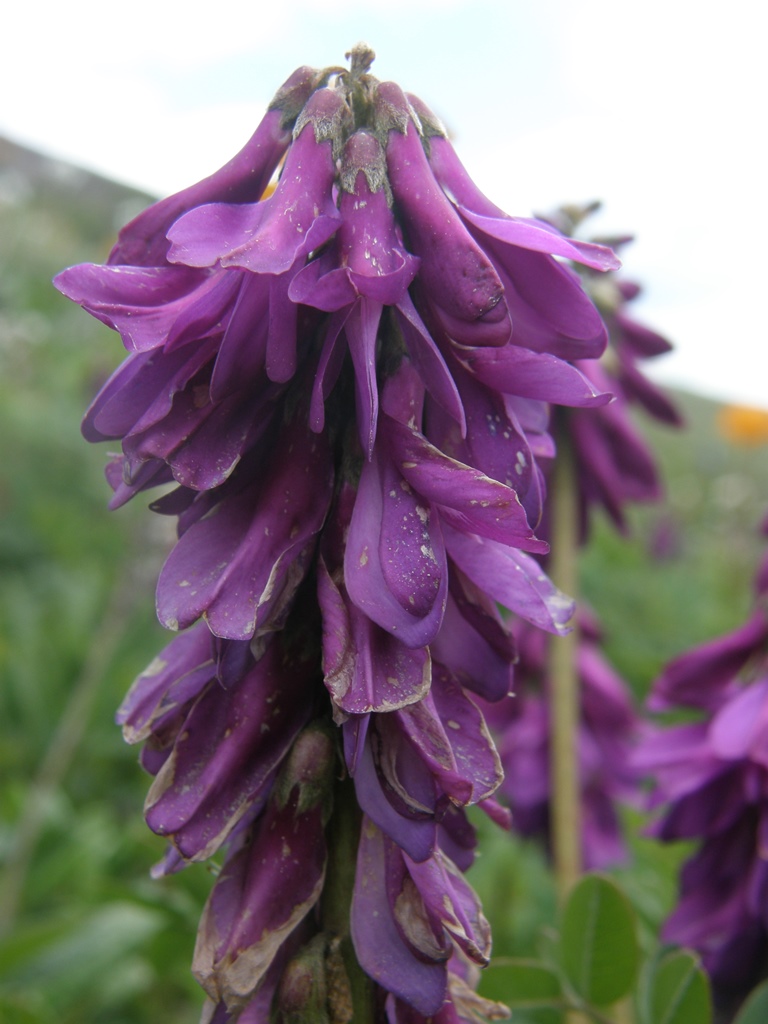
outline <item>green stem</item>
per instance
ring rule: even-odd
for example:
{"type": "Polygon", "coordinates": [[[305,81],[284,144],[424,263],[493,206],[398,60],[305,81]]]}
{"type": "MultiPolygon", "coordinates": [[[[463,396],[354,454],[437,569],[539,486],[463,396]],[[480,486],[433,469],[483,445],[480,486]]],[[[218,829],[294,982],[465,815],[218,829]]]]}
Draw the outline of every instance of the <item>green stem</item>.
{"type": "MultiPolygon", "coordinates": [[[[579,682],[576,668],[577,632],[576,627],[565,637],[553,637],[550,649],[550,693],[551,739],[550,748],[552,845],[557,889],[561,905],[582,872],[580,794],[577,741],[580,712],[579,682]]],[[[576,482],[569,444],[562,434],[558,439],[558,453],[552,490],[552,548],[550,571],[554,583],[569,596],[576,598],[578,586],[577,558],[578,538],[578,511],[576,482]]]]}
{"type": "Polygon", "coordinates": [[[352,780],[348,778],[336,784],[333,813],[327,829],[329,856],[321,904],[321,917],[323,929],[330,937],[338,941],[351,991],[352,1016],[348,1019],[356,1024],[375,1024],[373,983],[359,965],[350,936],[350,915],[361,823],[361,813],[358,805],[352,780]]]}

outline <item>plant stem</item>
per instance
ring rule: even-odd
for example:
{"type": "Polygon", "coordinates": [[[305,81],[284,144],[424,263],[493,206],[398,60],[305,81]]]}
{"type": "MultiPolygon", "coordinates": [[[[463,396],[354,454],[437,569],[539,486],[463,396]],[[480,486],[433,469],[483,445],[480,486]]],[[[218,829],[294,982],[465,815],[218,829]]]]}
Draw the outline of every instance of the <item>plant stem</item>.
{"type": "Polygon", "coordinates": [[[348,1019],[356,1024],[374,1024],[373,984],[358,963],[350,935],[350,913],[361,825],[361,813],[358,805],[352,780],[348,778],[337,783],[334,796],[334,807],[327,834],[329,854],[321,906],[321,917],[323,929],[330,937],[338,941],[351,991],[352,1016],[348,1019]]]}
{"type": "MultiPolygon", "coordinates": [[[[577,744],[580,709],[579,683],[576,669],[577,631],[575,627],[567,636],[552,638],[550,649],[550,712],[551,831],[556,883],[561,905],[581,873],[581,826],[579,774],[577,744]]],[[[558,453],[552,490],[552,551],[550,569],[554,583],[569,596],[576,598],[578,585],[577,558],[578,536],[578,513],[576,481],[569,443],[562,433],[558,438],[558,453]]]]}

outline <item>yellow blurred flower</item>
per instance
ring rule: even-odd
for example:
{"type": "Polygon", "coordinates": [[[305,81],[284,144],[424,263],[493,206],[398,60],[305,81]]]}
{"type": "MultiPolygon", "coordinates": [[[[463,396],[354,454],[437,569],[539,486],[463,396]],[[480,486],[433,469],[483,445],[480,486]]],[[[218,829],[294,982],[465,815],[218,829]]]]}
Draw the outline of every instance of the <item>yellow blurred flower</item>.
{"type": "Polygon", "coordinates": [[[719,411],[717,418],[717,428],[720,434],[732,443],[742,445],[759,445],[768,443],[768,410],[739,405],[724,405],[719,411]]]}

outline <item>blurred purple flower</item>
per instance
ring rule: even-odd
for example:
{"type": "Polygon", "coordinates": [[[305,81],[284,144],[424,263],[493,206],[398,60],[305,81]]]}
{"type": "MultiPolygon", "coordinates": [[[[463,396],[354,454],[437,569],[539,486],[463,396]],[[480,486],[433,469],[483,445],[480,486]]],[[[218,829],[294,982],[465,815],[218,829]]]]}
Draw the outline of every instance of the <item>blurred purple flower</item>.
{"type": "Polygon", "coordinates": [[[742,999],[762,972],[768,947],[768,921],[765,910],[768,887],[768,617],[764,603],[761,567],[757,576],[757,606],[745,626],[684,653],[667,665],[655,685],[647,704],[654,711],[689,709],[698,713],[694,720],[681,725],[649,727],[635,756],[636,766],[655,780],[650,804],[660,812],[650,832],[663,841],[698,840],[701,845],[681,869],[679,902],[664,926],[664,939],[698,949],[712,978],[718,1000],[726,1004],[742,999]]]}
{"type": "MultiPolygon", "coordinates": [[[[634,424],[631,406],[638,405],[655,419],[670,426],[679,426],[682,421],[679,413],[664,392],[644,375],[640,363],[671,351],[672,345],[664,338],[635,319],[627,307],[641,292],[640,286],[613,273],[597,274],[596,269],[616,270],[581,258],[578,269],[585,289],[592,298],[607,328],[608,345],[604,353],[589,353],[586,358],[579,357],[576,366],[595,390],[612,394],[613,402],[585,411],[557,412],[554,429],[557,436],[568,436],[575,465],[581,505],[582,535],[587,535],[591,510],[601,506],[619,530],[626,530],[625,506],[631,502],[654,502],[661,497],[661,486],[654,456],[634,424]]],[[[594,203],[583,207],[563,207],[548,218],[548,227],[572,234],[599,205],[594,203]]],[[[614,247],[620,247],[632,240],[626,237],[609,240],[614,247]]],[[[573,242],[581,247],[590,243],[573,242]]]]}
{"type": "MultiPolygon", "coordinates": [[[[625,684],[600,652],[601,634],[595,621],[582,607],[577,618],[579,633],[577,661],[581,698],[581,718],[577,740],[582,822],[582,855],[586,869],[598,869],[625,861],[626,855],[617,805],[637,800],[637,775],[630,767],[630,754],[637,736],[638,722],[625,684]]],[[[523,623],[514,632],[520,659],[515,668],[515,699],[483,707],[497,744],[505,776],[499,791],[511,809],[514,831],[549,842],[551,789],[550,782],[550,700],[546,637],[523,623]]]]}

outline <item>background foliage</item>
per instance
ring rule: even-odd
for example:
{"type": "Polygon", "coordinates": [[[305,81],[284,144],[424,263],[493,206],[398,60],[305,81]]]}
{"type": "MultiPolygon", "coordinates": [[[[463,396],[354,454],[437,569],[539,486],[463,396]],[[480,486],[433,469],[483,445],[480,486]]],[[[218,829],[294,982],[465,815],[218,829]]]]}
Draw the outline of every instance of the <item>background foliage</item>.
{"type": "MultiPolygon", "coordinates": [[[[104,452],[86,444],[78,433],[81,415],[98,386],[121,359],[120,339],[55,293],[49,282],[54,273],[73,262],[104,261],[119,226],[148,201],[144,196],[0,141],[0,669],[0,1020],[15,1024],[137,1024],[196,1020],[202,999],[189,971],[197,920],[212,879],[202,865],[160,882],[149,879],[149,868],[162,855],[163,843],[148,831],[140,815],[147,781],[112,720],[129,683],[166,641],[152,609],[154,580],[169,541],[170,524],[147,512],[141,499],[116,513],[107,513],[108,488],[103,479],[104,452]]],[[[677,395],[689,425],[684,434],[647,428],[669,486],[664,507],[633,510],[631,539],[620,539],[605,522],[597,521],[582,566],[582,589],[606,627],[608,654],[640,699],[667,658],[743,621],[749,609],[751,578],[762,545],[756,531],[768,494],[766,446],[730,443],[718,430],[719,407],[689,395],[677,395]]],[[[525,956],[534,952],[540,927],[555,920],[554,897],[544,861],[533,844],[516,842],[481,823],[483,852],[471,874],[493,923],[496,954],[525,956]]],[[[676,867],[684,851],[659,847],[640,837],[642,815],[627,811],[635,860],[618,874],[641,919],[641,944],[652,935],[674,899],[676,867]]],[[[558,1016],[547,1012],[515,1019],[553,1022],[558,1016]]]]}

